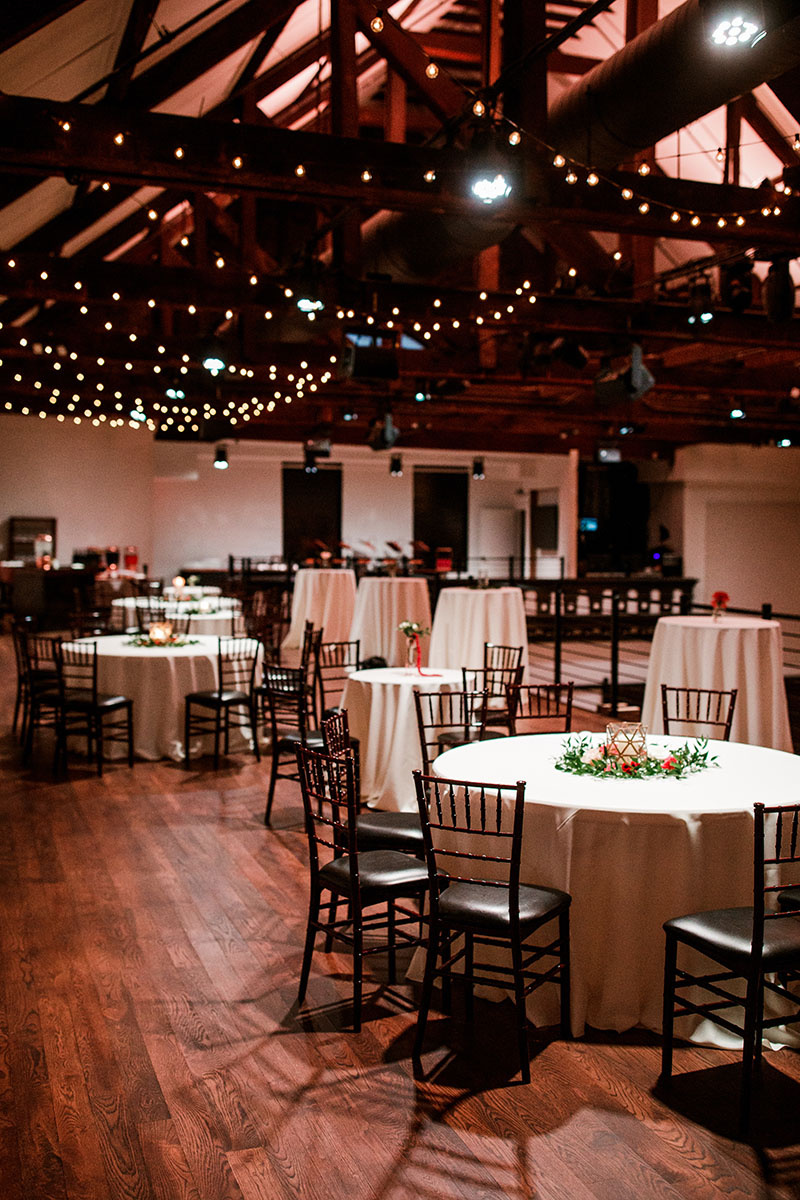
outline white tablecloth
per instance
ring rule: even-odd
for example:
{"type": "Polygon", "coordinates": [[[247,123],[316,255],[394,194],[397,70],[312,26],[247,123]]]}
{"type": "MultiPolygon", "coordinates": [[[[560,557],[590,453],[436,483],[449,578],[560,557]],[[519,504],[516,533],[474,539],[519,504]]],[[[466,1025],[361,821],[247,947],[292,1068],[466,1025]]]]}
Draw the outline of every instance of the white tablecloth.
{"type": "MultiPolygon", "coordinates": [[[[406,639],[398,630],[398,625],[405,620],[418,622],[423,629],[431,630],[431,615],[429,591],[427,581],[418,577],[364,577],[359,581],[350,636],[351,640],[359,639],[361,660],[377,655],[384,657],[389,666],[403,666],[406,659],[406,639]]],[[[423,665],[427,664],[429,636],[420,639],[423,665]]]]}
{"type": "MultiPolygon", "coordinates": [[[[191,620],[190,629],[190,636],[204,635],[229,637],[233,635],[232,620],[234,613],[238,615],[241,609],[240,601],[230,598],[216,597],[166,605],[165,620],[169,620],[176,616],[189,615],[191,620]],[[200,612],[195,611],[201,604],[209,610],[200,612]]],[[[112,601],[112,609],[122,608],[126,628],[138,626],[136,608],[145,606],[148,602],[145,598],[128,597],[112,601]]]]}
{"type": "MultiPolygon", "coordinates": [[[[723,689],[739,688],[731,733],[733,741],[791,751],[792,745],[783,675],[780,623],[751,617],[730,615],[715,620],[710,617],[694,616],[663,617],[657,623],[651,649],[641,721],[655,734],[663,730],[661,685],[723,689]]],[[[685,726],[678,732],[693,732],[685,726]]]]}
{"type": "Polygon", "coordinates": [[[313,621],[315,628],[323,628],[323,641],[343,641],[349,639],[355,603],[356,589],[355,573],[350,569],[318,568],[300,568],[295,575],[290,628],[283,643],[284,649],[299,649],[302,644],[304,627],[307,620],[313,621]]]}
{"type": "Polygon", "coordinates": [[[210,597],[220,597],[222,589],[218,586],[202,585],[186,585],[179,591],[171,585],[163,589],[163,596],[168,599],[173,599],[179,596],[182,598],[199,599],[210,597]]]}
{"type": "Polygon", "coordinates": [[[389,811],[417,811],[412,771],[422,766],[415,706],[412,691],[415,687],[421,691],[460,690],[462,683],[461,672],[433,667],[430,674],[421,675],[405,668],[370,669],[353,673],[345,683],[341,705],[347,710],[350,733],[360,741],[361,796],[364,802],[389,811]]]}
{"type": "MultiPolygon", "coordinates": [[[[553,765],[565,740],[563,735],[548,734],[495,740],[455,748],[436,758],[433,770],[443,777],[512,784],[521,779],[527,782],[521,881],[560,888],[571,893],[572,1032],[578,1037],[586,1025],[621,1031],[640,1025],[660,1031],[661,1021],[665,920],[694,911],[752,903],[753,801],[762,797],[770,803],[795,803],[800,792],[800,757],[760,747],[713,741],[708,744],[720,765],[683,779],[599,779],[558,772],[553,765]]],[[[536,1024],[552,1024],[558,1021],[557,990],[544,987],[529,998],[529,1013],[536,1024]]],[[[683,745],[686,738],[648,739],[649,748],[683,745]]],[[[681,1020],[677,1031],[689,1035],[688,1018],[681,1020]]]]}
{"type": "Polygon", "coordinates": [[[506,587],[489,589],[454,587],[441,590],[436,606],[430,643],[430,661],[457,669],[464,667],[482,667],[485,642],[524,647],[523,659],[525,680],[528,672],[527,631],[522,592],[520,588],[506,587]]]}
{"type": "MultiPolygon", "coordinates": [[[[180,760],[183,756],[184,698],[191,691],[213,689],[217,684],[218,637],[198,637],[198,642],[181,647],[140,647],[128,645],[130,639],[125,635],[95,638],[98,649],[98,687],[101,692],[124,695],[133,700],[134,752],[139,757],[153,761],[164,757],[180,760]]],[[[121,754],[125,747],[109,745],[108,749],[121,754]]]]}

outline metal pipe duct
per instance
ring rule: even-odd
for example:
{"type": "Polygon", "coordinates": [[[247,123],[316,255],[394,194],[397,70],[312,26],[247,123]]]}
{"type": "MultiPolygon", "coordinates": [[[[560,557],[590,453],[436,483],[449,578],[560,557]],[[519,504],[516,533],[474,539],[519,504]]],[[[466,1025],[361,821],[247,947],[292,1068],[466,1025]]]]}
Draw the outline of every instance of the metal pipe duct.
{"type": "Polygon", "coordinates": [[[708,38],[700,0],[689,0],[592,70],[555,102],[548,115],[547,142],[566,156],[598,168],[610,168],[711,111],[800,64],[800,21],[797,4],[783,5],[793,19],[772,30],[754,47],[730,51],[713,45],[708,38]]]}
{"type": "MultiPolygon", "coordinates": [[[[772,0],[773,6],[783,4],[784,24],[771,30],[756,46],[730,53],[708,43],[700,0],[689,0],[613,55],[555,101],[548,118],[547,141],[565,155],[599,168],[610,168],[671,133],[746,92],[800,65],[800,18],[795,0],[772,0]]],[[[432,215],[379,213],[365,224],[363,232],[364,270],[411,282],[429,282],[454,263],[502,241],[514,228],[507,222],[478,215],[473,219],[432,215]]]]}

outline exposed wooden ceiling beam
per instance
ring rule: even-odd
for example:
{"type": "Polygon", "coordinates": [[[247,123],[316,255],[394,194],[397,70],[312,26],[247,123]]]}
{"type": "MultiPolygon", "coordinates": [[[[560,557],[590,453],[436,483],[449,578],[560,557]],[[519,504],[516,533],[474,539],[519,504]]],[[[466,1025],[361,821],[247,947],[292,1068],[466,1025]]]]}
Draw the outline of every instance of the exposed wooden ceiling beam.
{"type": "Polygon", "coordinates": [[[79,5],[83,0],[28,0],[23,4],[9,4],[4,6],[5,10],[0,18],[0,53],[17,44],[51,22],[79,5]]]}

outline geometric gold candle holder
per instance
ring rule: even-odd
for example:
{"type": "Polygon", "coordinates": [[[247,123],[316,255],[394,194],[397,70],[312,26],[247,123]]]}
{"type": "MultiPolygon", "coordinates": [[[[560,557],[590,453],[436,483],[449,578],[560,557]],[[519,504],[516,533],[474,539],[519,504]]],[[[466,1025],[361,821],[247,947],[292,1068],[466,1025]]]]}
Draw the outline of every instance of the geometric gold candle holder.
{"type": "Polygon", "coordinates": [[[608,723],[606,729],[607,745],[615,749],[619,758],[623,761],[632,762],[639,762],[647,758],[646,737],[646,727],[640,723],[628,722],[608,723]]]}

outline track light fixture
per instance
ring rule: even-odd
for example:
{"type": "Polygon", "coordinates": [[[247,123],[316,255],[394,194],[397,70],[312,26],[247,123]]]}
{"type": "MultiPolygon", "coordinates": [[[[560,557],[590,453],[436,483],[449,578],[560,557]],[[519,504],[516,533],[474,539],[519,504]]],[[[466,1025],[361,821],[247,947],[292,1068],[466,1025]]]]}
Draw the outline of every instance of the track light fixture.
{"type": "Polygon", "coordinates": [[[220,444],[216,447],[214,463],[214,467],[219,470],[224,470],[228,469],[229,464],[228,460],[227,449],[225,445],[220,444]]]}
{"type": "Polygon", "coordinates": [[[390,459],[390,475],[393,477],[402,477],[403,473],[402,460],[402,456],[398,454],[393,454],[390,459]]]}
{"type": "Polygon", "coordinates": [[[763,305],[768,319],[772,322],[784,322],[791,319],[795,303],[795,287],[788,259],[782,258],[774,261],[770,266],[763,284],[763,305]]]}
{"type": "Polygon", "coordinates": [[[309,475],[318,473],[317,461],[315,452],[309,446],[304,446],[304,472],[309,475]]]}
{"type": "Polygon", "coordinates": [[[472,478],[475,480],[485,480],[484,461],[482,458],[477,458],[473,460],[472,471],[472,478]]]}
{"type": "Polygon", "coordinates": [[[699,325],[704,326],[710,324],[714,317],[714,313],[710,280],[706,275],[695,278],[690,284],[689,291],[689,308],[688,323],[693,326],[699,325]]]}
{"type": "Polygon", "coordinates": [[[204,352],[202,363],[203,367],[210,372],[212,376],[216,376],[226,368],[226,360],[220,343],[214,338],[207,346],[204,352]]]}
{"type": "Polygon", "coordinates": [[[766,35],[765,10],[761,0],[700,0],[701,7],[706,35],[713,46],[729,51],[745,49],[755,45],[766,35]]]}

